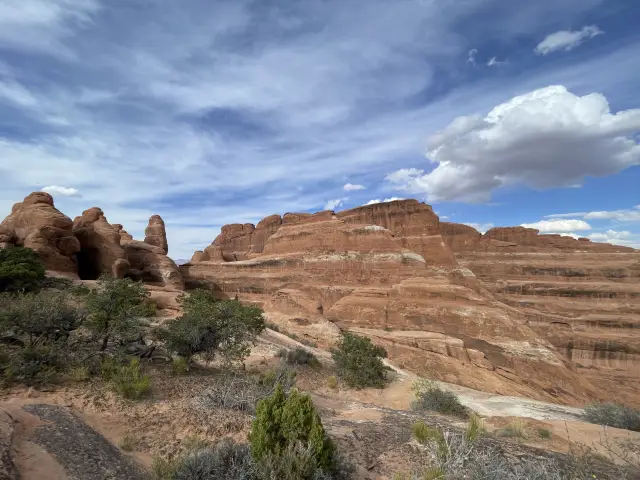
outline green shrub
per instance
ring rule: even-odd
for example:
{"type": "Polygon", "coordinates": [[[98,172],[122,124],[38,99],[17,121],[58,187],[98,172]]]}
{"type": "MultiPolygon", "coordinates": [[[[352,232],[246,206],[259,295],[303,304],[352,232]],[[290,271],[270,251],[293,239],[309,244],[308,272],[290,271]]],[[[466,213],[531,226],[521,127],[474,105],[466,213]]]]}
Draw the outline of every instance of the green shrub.
{"type": "Polygon", "coordinates": [[[548,429],[540,427],[536,429],[538,436],[543,439],[550,439],[552,436],[552,432],[548,429]]]}
{"type": "Polygon", "coordinates": [[[4,385],[10,385],[11,383],[18,382],[28,386],[34,386],[39,387],[56,381],[59,375],[65,369],[65,362],[60,351],[50,346],[40,345],[18,349],[3,349],[3,353],[0,357],[0,370],[4,385]]]}
{"type": "Polygon", "coordinates": [[[583,417],[588,422],[606,426],[635,431],[640,431],[640,410],[635,409],[614,403],[594,403],[585,406],[583,417]]]}
{"type": "Polygon", "coordinates": [[[357,388],[374,387],[383,388],[386,382],[386,369],[381,359],[386,357],[386,351],[381,347],[374,345],[369,338],[363,337],[349,333],[345,333],[342,339],[335,349],[332,350],[332,356],[336,364],[338,374],[349,386],[357,388]]]}
{"type": "Polygon", "coordinates": [[[520,420],[514,420],[502,429],[498,431],[497,435],[502,437],[515,438],[523,439],[526,438],[526,431],[525,424],[520,420]]]}
{"type": "Polygon", "coordinates": [[[149,376],[142,373],[140,365],[140,360],[137,358],[132,358],[128,365],[119,366],[114,369],[110,376],[111,386],[116,393],[128,399],[140,399],[150,391],[151,385],[151,380],[149,376]]]}
{"type": "Polygon", "coordinates": [[[252,459],[247,445],[236,444],[230,439],[223,439],[213,448],[199,448],[193,450],[181,459],[171,478],[175,480],[203,480],[207,479],[224,480],[257,480],[252,459]]]}
{"type": "Polygon", "coordinates": [[[17,247],[10,247],[8,248],[0,248],[0,292],[21,292],[36,291],[40,289],[41,283],[45,277],[45,267],[41,259],[37,253],[29,248],[17,247]]]}
{"type": "Polygon", "coordinates": [[[215,354],[220,354],[225,361],[229,362],[241,360],[248,354],[251,345],[264,328],[264,320],[261,309],[254,306],[246,306],[237,300],[217,300],[210,292],[203,290],[197,290],[187,295],[183,295],[179,300],[183,310],[182,316],[168,322],[166,326],[157,330],[158,337],[164,341],[168,350],[190,361],[195,354],[202,353],[207,360],[212,360],[215,354]]]}
{"type": "Polygon", "coordinates": [[[18,295],[0,294],[0,334],[4,336],[10,336],[22,343],[27,347],[34,347],[39,345],[56,343],[63,344],[67,342],[71,333],[85,323],[86,316],[85,312],[73,304],[70,297],[64,292],[47,292],[22,294],[18,295]]]}
{"type": "Polygon", "coordinates": [[[130,341],[138,337],[141,331],[140,317],[145,317],[151,314],[147,301],[149,295],[143,284],[127,278],[119,279],[103,275],[98,279],[97,288],[89,292],[86,296],[86,302],[88,313],[88,319],[86,325],[99,347],[100,351],[105,351],[111,345],[130,341]]]}
{"type": "Polygon", "coordinates": [[[320,366],[320,363],[314,354],[310,352],[303,348],[298,347],[293,350],[289,350],[285,348],[281,349],[277,354],[277,356],[283,359],[287,363],[291,365],[308,365],[314,367],[320,366]]]}
{"type": "Polygon", "coordinates": [[[326,435],[320,418],[313,405],[311,398],[294,388],[287,397],[279,383],[273,394],[259,402],[250,437],[251,449],[252,456],[257,463],[267,459],[271,456],[282,457],[288,449],[296,449],[298,444],[312,452],[314,466],[319,470],[329,471],[333,470],[334,445],[326,435]]]}
{"type": "Polygon", "coordinates": [[[443,414],[452,415],[457,417],[464,418],[468,416],[468,411],[460,402],[456,394],[452,392],[443,390],[434,382],[429,380],[421,379],[414,383],[413,388],[417,399],[412,403],[412,408],[416,410],[422,410],[435,411],[443,414]]]}
{"type": "Polygon", "coordinates": [[[338,383],[336,377],[332,375],[327,378],[327,386],[330,388],[334,389],[338,388],[338,383]]]}
{"type": "Polygon", "coordinates": [[[177,376],[184,375],[189,372],[189,366],[188,362],[185,358],[181,357],[174,357],[172,360],[172,371],[173,375],[177,376]]]}

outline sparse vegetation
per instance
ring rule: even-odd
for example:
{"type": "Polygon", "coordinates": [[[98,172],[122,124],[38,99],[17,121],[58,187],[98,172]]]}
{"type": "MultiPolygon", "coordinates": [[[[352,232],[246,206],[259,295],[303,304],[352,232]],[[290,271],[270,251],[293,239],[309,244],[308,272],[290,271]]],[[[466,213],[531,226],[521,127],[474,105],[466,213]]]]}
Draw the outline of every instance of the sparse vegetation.
{"type": "Polygon", "coordinates": [[[539,437],[546,440],[551,438],[552,436],[552,432],[548,429],[541,427],[537,427],[536,431],[539,437]]]}
{"type": "Polygon", "coordinates": [[[187,374],[189,370],[189,363],[185,358],[181,357],[173,357],[171,364],[173,376],[174,375],[178,376],[187,374]]]}
{"type": "Polygon", "coordinates": [[[312,367],[317,367],[321,365],[319,361],[314,354],[310,352],[303,348],[298,347],[293,350],[290,350],[285,348],[281,349],[277,352],[277,356],[287,363],[291,365],[308,365],[312,367]]]}
{"type": "Polygon", "coordinates": [[[189,362],[195,354],[202,354],[206,360],[212,360],[217,353],[226,361],[230,362],[242,360],[248,353],[251,345],[265,326],[261,310],[257,307],[243,305],[239,300],[218,300],[210,292],[203,290],[197,290],[182,296],[179,300],[183,310],[183,315],[169,322],[165,327],[158,329],[157,336],[164,341],[169,351],[184,358],[189,362]]]}
{"type": "Polygon", "coordinates": [[[0,292],[29,292],[39,290],[45,277],[45,266],[37,253],[29,248],[19,247],[12,247],[8,248],[0,248],[0,292]]]}
{"type": "Polygon", "coordinates": [[[483,441],[477,433],[481,431],[478,427],[477,420],[471,419],[465,432],[452,429],[433,428],[420,421],[413,425],[413,437],[426,448],[425,463],[429,465],[424,470],[410,474],[397,473],[394,479],[411,480],[455,480],[467,478],[481,480],[580,480],[608,478],[617,480],[634,478],[637,471],[633,465],[622,467],[607,463],[609,469],[616,472],[615,477],[601,474],[603,459],[597,460],[591,451],[574,451],[562,464],[551,458],[546,459],[535,456],[522,456],[515,460],[496,444],[483,441]]]}
{"type": "Polygon", "coordinates": [[[332,389],[334,389],[338,388],[338,384],[337,380],[335,376],[332,375],[327,378],[327,386],[332,389]]]}
{"type": "Polygon", "coordinates": [[[497,432],[498,436],[511,438],[524,439],[526,438],[526,426],[522,420],[516,419],[511,422],[503,428],[497,432]]]}
{"type": "Polygon", "coordinates": [[[110,380],[112,388],[115,392],[125,398],[135,400],[139,399],[146,395],[151,390],[151,378],[143,373],[141,369],[139,358],[132,358],[128,364],[119,366],[110,374],[110,380]]]}
{"type": "Polygon", "coordinates": [[[444,414],[464,418],[468,416],[469,412],[460,402],[457,396],[452,392],[443,390],[433,381],[425,379],[420,379],[414,383],[412,388],[417,399],[412,403],[412,408],[416,410],[424,410],[433,411],[444,414]]]}
{"type": "Polygon", "coordinates": [[[635,409],[614,403],[594,403],[585,406],[583,417],[586,421],[596,424],[635,431],[640,431],[640,410],[635,409]]]}
{"type": "Polygon", "coordinates": [[[336,364],[338,376],[344,380],[347,385],[357,388],[374,387],[382,388],[386,383],[386,368],[381,359],[386,357],[386,351],[382,347],[374,345],[369,338],[363,337],[349,333],[345,333],[342,339],[335,349],[332,350],[332,355],[336,364]]]}
{"type": "Polygon", "coordinates": [[[130,435],[125,435],[120,441],[118,445],[122,450],[126,452],[130,452],[134,451],[137,445],[138,441],[136,438],[130,435]]]}
{"type": "Polygon", "coordinates": [[[277,385],[281,386],[286,393],[295,383],[296,372],[285,364],[262,375],[250,376],[229,371],[225,374],[215,379],[213,386],[204,393],[200,400],[203,405],[209,408],[221,408],[237,410],[245,412],[254,413],[257,405],[260,400],[271,395],[275,390],[277,385]]]}

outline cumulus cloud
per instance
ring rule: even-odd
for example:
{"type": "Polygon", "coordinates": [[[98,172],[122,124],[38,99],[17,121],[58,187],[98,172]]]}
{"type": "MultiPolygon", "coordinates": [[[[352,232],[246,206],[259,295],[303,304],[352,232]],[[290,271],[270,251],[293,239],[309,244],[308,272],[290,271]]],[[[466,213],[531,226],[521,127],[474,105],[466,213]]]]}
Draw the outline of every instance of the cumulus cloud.
{"type": "Polygon", "coordinates": [[[533,228],[538,230],[542,233],[549,233],[566,232],[590,230],[591,226],[585,221],[576,219],[568,219],[566,220],[544,220],[533,223],[523,224],[521,226],[529,228],[533,228]]]}
{"type": "Polygon", "coordinates": [[[80,196],[80,192],[76,188],[59,186],[51,185],[53,186],[47,186],[42,189],[42,191],[46,192],[52,195],[57,195],[71,197],[80,196]]]}
{"type": "Polygon", "coordinates": [[[362,190],[366,189],[366,187],[362,185],[358,184],[354,184],[348,183],[343,186],[343,187],[345,191],[355,191],[362,190]]]}
{"type": "Polygon", "coordinates": [[[369,205],[381,203],[390,202],[400,200],[404,200],[404,198],[396,197],[388,197],[390,198],[380,199],[373,199],[369,201],[365,204],[363,205],[369,205]]]}
{"type": "Polygon", "coordinates": [[[507,185],[522,184],[538,189],[573,186],[581,183],[586,175],[600,177],[616,173],[628,167],[640,164],[640,147],[635,136],[640,130],[640,108],[611,113],[606,97],[599,93],[577,96],[562,86],[549,86],[514,98],[493,108],[485,117],[474,115],[456,118],[451,124],[428,139],[427,157],[436,166],[430,173],[419,169],[401,169],[386,176],[387,180],[398,189],[425,195],[430,202],[445,201],[488,202],[493,190],[507,185]]]}
{"type": "Polygon", "coordinates": [[[327,210],[334,210],[344,205],[342,204],[348,200],[348,197],[345,197],[341,198],[329,200],[325,203],[324,209],[327,210]]]}
{"type": "Polygon", "coordinates": [[[625,246],[629,246],[635,248],[640,248],[640,233],[633,233],[629,231],[618,231],[610,229],[604,232],[592,233],[588,238],[595,242],[602,242],[625,246]]]}
{"type": "Polygon", "coordinates": [[[566,30],[558,31],[549,35],[535,47],[534,52],[540,55],[545,55],[560,50],[569,51],[581,44],[586,40],[604,33],[595,25],[587,26],[577,31],[566,30]]]}
{"type": "Polygon", "coordinates": [[[619,222],[640,222],[640,205],[638,205],[633,208],[608,211],[600,211],[580,212],[560,214],[553,214],[545,216],[549,218],[583,217],[581,218],[596,220],[607,220],[619,222]]]}

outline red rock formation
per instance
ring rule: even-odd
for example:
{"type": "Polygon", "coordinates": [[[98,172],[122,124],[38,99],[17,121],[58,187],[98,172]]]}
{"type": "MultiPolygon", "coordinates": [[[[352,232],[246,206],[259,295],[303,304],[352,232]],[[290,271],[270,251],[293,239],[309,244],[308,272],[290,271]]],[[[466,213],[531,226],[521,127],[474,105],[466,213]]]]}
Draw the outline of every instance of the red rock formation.
{"type": "Polygon", "coordinates": [[[164,221],[159,215],[153,215],[149,220],[148,225],[145,230],[145,237],[144,242],[148,244],[156,246],[162,249],[165,256],[168,252],[168,245],[164,221]]]}
{"type": "Polygon", "coordinates": [[[282,218],[278,215],[271,215],[261,220],[257,225],[251,235],[250,254],[260,254],[263,252],[265,243],[278,229],[282,223],[282,218]]]}
{"type": "Polygon", "coordinates": [[[124,277],[129,271],[130,266],[125,253],[121,245],[121,237],[119,232],[113,225],[109,224],[101,209],[94,207],[84,211],[82,215],[75,218],[73,224],[73,233],[79,241],[81,248],[78,254],[78,262],[79,274],[82,279],[95,279],[101,274],[106,273],[118,278],[124,277]]]}
{"type": "Polygon", "coordinates": [[[48,270],[72,275],[77,273],[77,268],[75,255],[80,249],[80,244],[72,232],[73,224],[71,220],[55,208],[52,196],[43,192],[34,192],[27,196],[24,201],[15,204],[10,215],[6,217],[0,226],[0,247],[15,245],[31,248],[41,256],[48,270]]]}
{"type": "MultiPolygon", "coordinates": [[[[284,215],[281,225],[266,241],[261,254],[243,256],[246,260],[231,262],[198,261],[207,256],[198,252],[190,263],[180,268],[187,283],[209,287],[223,296],[235,296],[262,305],[270,319],[276,319],[290,329],[303,324],[306,333],[322,343],[329,344],[336,339],[336,332],[327,326],[332,322],[344,329],[363,333],[386,347],[392,359],[417,372],[429,364],[439,378],[494,392],[574,402],[597,394],[590,384],[577,376],[571,363],[560,355],[546,339],[531,328],[519,310],[497,301],[469,269],[459,266],[445,239],[453,245],[474,245],[480,235],[469,227],[441,224],[429,206],[411,200],[372,205],[337,213],[326,211],[311,215],[284,215]]],[[[248,228],[238,225],[226,227],[216,242],[226,257],[230,252],[247,251],[248,228]]],[[[501,241],[487,238],[486,243],[501,241]]]]}
{"type": "Polygon", "coordinates": [[[128,232],[124,230],[123,225],[119,224],[113,224],[112,226],[114,227],[119,234],[121,239],[121,244],[128,242],[133,240],[133,238],[128,232]]]}
{"type": "Polygon", "coordinates": [[[184,284],[177,265],[164,252],[163,248],[144,242],[133,240],[123,244],[124,251],[131,267],[131,275],[135,278],[149,284],[169,288],[175,290],[184,290],[184,284]]]}

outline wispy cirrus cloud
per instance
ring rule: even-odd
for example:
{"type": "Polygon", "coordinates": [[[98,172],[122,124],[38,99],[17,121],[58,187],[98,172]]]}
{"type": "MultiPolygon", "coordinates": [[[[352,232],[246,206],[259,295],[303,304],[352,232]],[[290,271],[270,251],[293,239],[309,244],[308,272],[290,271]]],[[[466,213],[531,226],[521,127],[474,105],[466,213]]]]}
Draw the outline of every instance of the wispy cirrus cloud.
{"type": "MultiPolygon", "coordinates": [[[[489,78],[473,82],[459,75],[472,44],[463,25],[481,14],[490,19],[497,2],[501,13],[513,12],[513,22],[491,21],[481,24],[482,34],[501,27],[505,41],[551,28],[550,18],[583,12],[599,3],[595,0],[542,1],[517,7],[507,0],[447,2],[334,0],[297,3],[275,2],[186,0],[177,4],[148,1],[63,0],[55,1],[33,0],[0,4],[0,217],[9,212],[11,204],[45,185],[77,189],[83,197],[56,195],[56,206],[72,217],[91,206],[101,206],[109,218],[140,238],[150,214],[161,214],[167,223],[171,255],[184,258],[211,242],[222,223],[257,221],[268,214],[322,209],[328,198],[343,199],[345,181],[355,179],[368,187],[366,191],[348,190],[352,205],[393,195],[381,182],[385,174],[406,167],[408,159],[419,159],[425,137],[445,127],[454,117],[486,110],[531,87],[526,81],[548,86],[549,72],[533,72],[514,81],[489,78]]],[[[582,66],[594,75],[574,75],[574,68],[551,75],[581,82],[634,81],[631,56],[621,56],[582,66]]]]}
{"type": "Polygon", "coordinates": [[[534,52],[540,55],[546,55],[560,50],[569,51],[578,46],[588,39],[605,33],[593,24],[576,31],[568,30],[562,30],[550,34],[535,47],[534,52]]]}

